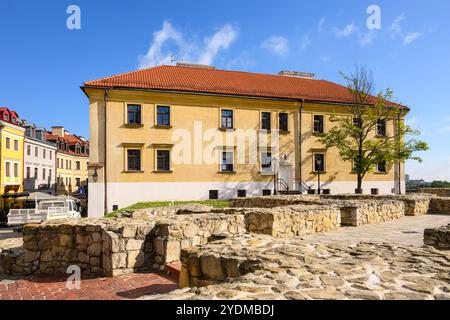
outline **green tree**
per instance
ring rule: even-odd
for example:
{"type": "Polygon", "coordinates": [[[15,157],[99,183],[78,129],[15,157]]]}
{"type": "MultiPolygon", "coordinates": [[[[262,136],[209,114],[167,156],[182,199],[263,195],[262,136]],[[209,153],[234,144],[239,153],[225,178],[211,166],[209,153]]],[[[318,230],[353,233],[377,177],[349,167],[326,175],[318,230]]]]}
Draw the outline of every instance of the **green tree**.
{"type": "Polygon", "coordinates": [[[429,150],[426,142],[416,140],[408,137],[419,135],[419,131],[413,129],[405,123],[404,118],[409,110],[401,105],[391,102],[393,95],[393,91],[388,89],[375,94],[375,86],[371,75],[365,69],[357,67],[355,72],[349,75],[341,74],[347,83],[348,89],[353,98],[353,102],[345,107],[345,112],[338,114],[334,113],[330,120],[336,124],[328,132],[323,134],[318,140],[328,148],[337,147],[340,159],[353,163],[353,170],[357,177],[357,193],[362,193],[362,183],[365,176],[374,170],[376,166],[380,164],[388,168],[395,163],[400,163],[408,159],[412,159],[421,162],[421,158],[415,155],[415,152],[429,150]],[[384,131],[388,123],[393,123],[391,135],[384,131]]]}

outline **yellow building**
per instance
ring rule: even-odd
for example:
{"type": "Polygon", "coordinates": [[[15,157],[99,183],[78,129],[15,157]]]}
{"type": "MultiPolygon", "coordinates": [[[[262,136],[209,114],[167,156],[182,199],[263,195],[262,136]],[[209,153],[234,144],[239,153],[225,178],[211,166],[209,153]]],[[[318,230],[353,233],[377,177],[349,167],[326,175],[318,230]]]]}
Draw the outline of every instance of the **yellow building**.
{"type": "MultiPolygon", "coordinates": [[[[353,100],[347,88],[327,81],[314,79],[312,74],[289,72],[273,75],[217,70],[212,67],[195,65],[161,66],[88,82],[82,88],[89,98],[90,108],[90,136],[91,142],[89,196],[89,216],[95,216],[142,201],[226,199],[230,198],[272,194],[276,191],[294,191],[304,193],[309,189],[317,189],[319,172],[321,177],[321,189],[328,193],[355,193],[356,177],[352,170],[352,164],[339,159],[335,149],[328,150],[316,140],[319,134],[331,128],[330,115],[342,112],[353,100]]],[[[404,186],[403,169],[398,173],[398,165],[388,169],[380,163],[375,172],[366,176],[363,188],[364,193],[388,194],[397,191],[398,181],[404,186]]],[[[389,120],[384,123],[385,134],[392,134],[395,126],[394,121],[389,120]]]]}
{"type": "Polygon", "coordinates": [[[23,190],[23,169],[24,147],[24,140],[25,130],[21,125],[18,114],[14,111],[7,108],[0,108],[0,138],[1,144],[0,155],[1,159],[0,190],[2,197],[1,203],[3,214],[7,214],[8,209],[19,206],[15,199],[23,190]]]}
{"type": "Polygon", "coordinates": [[[57,148],[56,161],[56,194],[59,195],[65,194],[69,195],[80,194],[86,194],[87,190],[88,165],[89,159],[89,143],[85,138],[71,134],[62,127],[60,126],[53,126],[51,134],[49,131],[46,135],[46,140],[55,143],[57,148]]]}

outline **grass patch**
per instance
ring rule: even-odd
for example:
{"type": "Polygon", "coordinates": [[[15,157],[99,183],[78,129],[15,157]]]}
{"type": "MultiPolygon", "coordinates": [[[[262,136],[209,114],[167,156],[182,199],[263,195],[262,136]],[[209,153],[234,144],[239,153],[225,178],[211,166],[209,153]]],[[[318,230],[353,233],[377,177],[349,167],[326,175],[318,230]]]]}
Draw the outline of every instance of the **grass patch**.
{"type": "MultiPolygon", "coordinates": [[[[118,214],[128,211],[131,211],[141,209],[160,207],[169,206],[173,203],[169,201],[164,201],[162,202],[146,202],[138,203],[133,205],[110,213],[105,216],[111,218],[118,214]]],[[[187,204],[198,204],[211,205],[215,208],[225,208],[229,207],[229,200],[206,200],[204,201],[173,201],[174,205],[187,204]]]]}

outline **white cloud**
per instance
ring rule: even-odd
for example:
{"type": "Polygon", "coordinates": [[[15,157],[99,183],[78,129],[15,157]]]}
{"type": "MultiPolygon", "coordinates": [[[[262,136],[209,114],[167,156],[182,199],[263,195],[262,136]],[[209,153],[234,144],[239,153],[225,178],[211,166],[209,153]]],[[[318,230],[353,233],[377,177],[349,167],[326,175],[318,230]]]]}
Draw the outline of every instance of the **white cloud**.
{"type": "Polygon", "coordinates": [[[326,17],[323,17],[319,20],[318,25],[318,31],[321,32],[323,31],[323,27],[326,20],[326,17]]]}
{"type": "Polygon", "coordinates": [[[267,50],[280,56],[286,56],[289,51],[289,47],[288,40],[284,37],[275,35],[267,39],[262,43],[262,47],[267,50]]]}
{"type": "Polygon", "coordinates": [[[303,36],[303,37],[301,41],[301,44],[300,45],[302,50],[303,50],[307,47],[311,45],[311,41],[308,35],[307,35],[303,36]]]}
{"type": "Polygon", "coordinates": [[[360,45],[364,47],[373,43],[377,36],[376,32],[372,30],[364,34],[360,35],[359,41],[360,45]]]}
{"type": "Polygon", "coordinates": [[[324,56],[320,59],[324,62],[329,62],[330,61],[330,57],[326,56],[324,56]]]}
{"type": "Polygon", "coordinates": [[[406,16],[403,14],[402,14],[396,18],[392,24],[390,28],[391,32],[392,31],[394,37],[396,33],[397,34],[402,32],[402,29],[400,23],[405,20],[406,20],[406,16]]]}
{"type": "Polygon", "coordinates": [[[335,35],[340,38],[349,36],[355,33],[358,29],[355,24],[354,25],[353,23],[346,26],[342,29],[335,28],[335,35]]]}
{"type": "Polygon", "coordinates": [[[164,21],[163,25],[161,29],[153,33],[153,39],[147,52],[144,56],[139,56],[139,68],[146,68],[163,64],[171,64],[172,60],[182,61],[206,64],[212,64],[219,51],[227,48],[234,42],[238,35],[238,29],[228,24],[223,26],[213,35],[204,40],[204,45],[200,50],[198,45],[193,40],[189,41],[185,40],[185,36],[168,21],[164,21]]]}
{"type": "Polygon", "coordinates": [[[256,65],[256,63],[253,59],[252,56],[248,50],[245,50],[236,57],[230,60],[229,61],[226,65],[226,69],[232,69],[247,70],[252,67],[256,65]]]}
{"type": "Polygon", "coordinates": [[[201,64],[205,64],[207,65],[212,64],[213,61],[218,52],[222,49],[228,49],[232,42],[234,42],[238,35],[238,30],[229,24],[226,24],[219,30],[210,38],[206,39],[205,44],[205,48],[198,61],[201,64]]]}
{"type": "Polygon", "coordinates": [[[423,33],[419,32],[411,32],[407,34],[406,35],[403,40],[403,44],[405,45],[409,45],[410,44],[424,35],[423,33]]]}
{"type": "Polygon", "coordinates": [[[157,31],[153,33],[153,40],[147,53],[145,56],[140,57],[140,62],[139,67],[144,68],[153,66],[161,64],[170,64],[172,52],[163,53],[162,50],[164,45],[169,41],[173,41],[179,49],[179,53],[185,54],[186,49],[186,45],[183,39],[183,35],[179,32],[172,26],[170,22],[164,21],[162,29],[157,31]]]}

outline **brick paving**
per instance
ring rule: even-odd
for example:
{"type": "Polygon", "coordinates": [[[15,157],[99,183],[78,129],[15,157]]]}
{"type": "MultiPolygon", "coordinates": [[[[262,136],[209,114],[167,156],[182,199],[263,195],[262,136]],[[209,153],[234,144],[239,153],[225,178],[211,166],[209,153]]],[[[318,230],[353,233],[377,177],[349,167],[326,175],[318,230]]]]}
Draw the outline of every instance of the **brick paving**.
{"type": "Polygon", "coordinates": [[[164,275],[153,273],[146,274],[135,274],[120,276],[109,278],[85,278],[81,280],[80,289],[67,289],[66,284],[67,276],[35,276],[4,279],[0,278],[0,300],[118,300],[135,299],[144,295],[161,294],[170,292],[178,288],[174,280],[164,275]]]}

